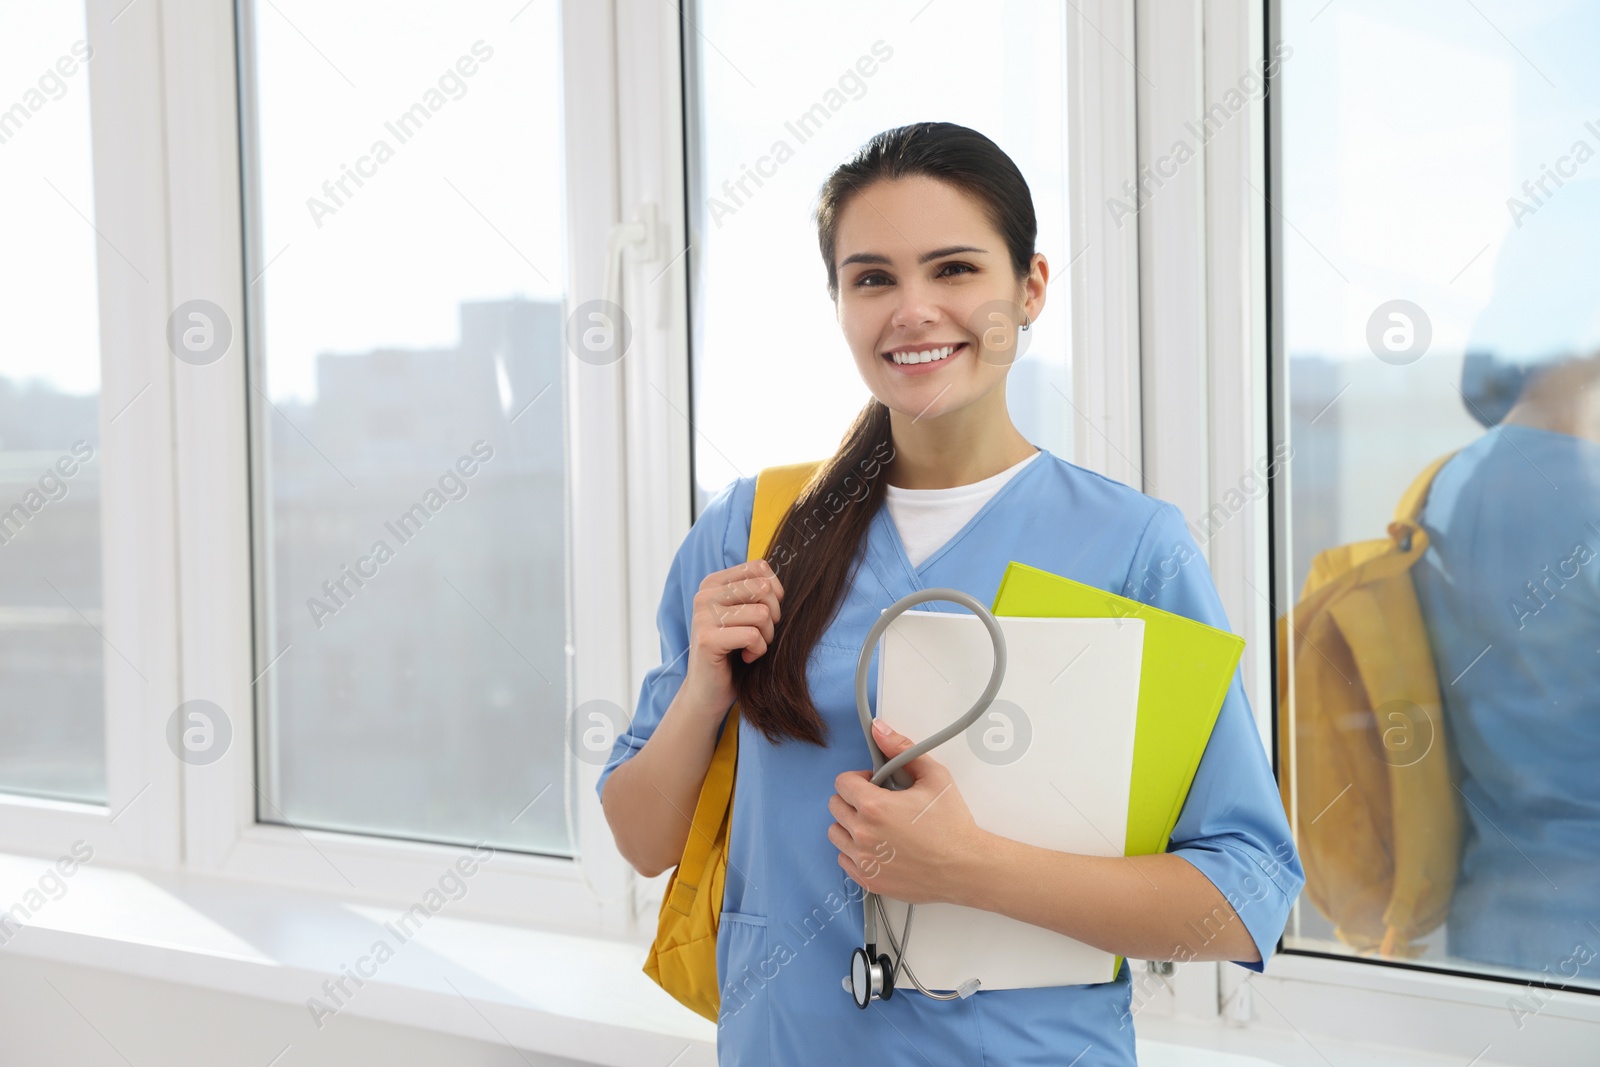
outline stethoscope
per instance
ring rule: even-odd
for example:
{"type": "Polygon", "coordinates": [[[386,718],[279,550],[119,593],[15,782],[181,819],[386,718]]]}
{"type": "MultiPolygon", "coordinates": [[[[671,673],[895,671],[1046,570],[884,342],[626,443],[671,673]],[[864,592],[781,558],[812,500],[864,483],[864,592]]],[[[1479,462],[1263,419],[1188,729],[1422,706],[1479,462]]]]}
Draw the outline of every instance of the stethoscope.
{"type": "MultiPolygon", "coordinates": [[[[1006,669],[1006,648],[1003,632],[992,614],[972,596],[952,588],[931,588],[903,597],[882,613],[867,634],[860,653],[855,678],[856,705],[875,771],[870,782],[897,790],[910,788],[914,781],[902,766],[966,730],[989,707],[1000,687],[1006,669]],[[989,682],[969,712],[887,762],[873,737],[871,713],[867,701],[867,679],[872,653],[882,635],[895,618],[914,605],[939,599],[964,605],[985,624],[993,643],[994,662],[989,682]]],[[[903,971],[916,988],[925,995],[940,1001],[967,997],[981,984],[976,977],[963,982],[951,993],[936,993],[924,988],[906,962],[913,907],[909,905],[901,935],[896,939],[878,894],[868,892],[864,898],[864,945],[853,950],[849,974],[842,982],[862,1010],[873,1000],[891,998],[897,969],[903,971]],[[880,916],[895,953],[895,961],[877,950],[877,929],[880,916]]]]}

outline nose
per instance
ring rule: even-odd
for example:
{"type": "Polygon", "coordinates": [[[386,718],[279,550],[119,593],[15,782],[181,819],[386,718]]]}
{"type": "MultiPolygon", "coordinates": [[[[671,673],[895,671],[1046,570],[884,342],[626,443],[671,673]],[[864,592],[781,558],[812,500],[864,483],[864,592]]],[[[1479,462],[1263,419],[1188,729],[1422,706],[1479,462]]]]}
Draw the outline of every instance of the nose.
{"type": "Polygon", "coordinates": [[[926,325],[936,322],[940,316],[931,290],[919,280],[901,283],[898,300],[891,318],[891,324],[897,331],[912,332],[926,325]]]}

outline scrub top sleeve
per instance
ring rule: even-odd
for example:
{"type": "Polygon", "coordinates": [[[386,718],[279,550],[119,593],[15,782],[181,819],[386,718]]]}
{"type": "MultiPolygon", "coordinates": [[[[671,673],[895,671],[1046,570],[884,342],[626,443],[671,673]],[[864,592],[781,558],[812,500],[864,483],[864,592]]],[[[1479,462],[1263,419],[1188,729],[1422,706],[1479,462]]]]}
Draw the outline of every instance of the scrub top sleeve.
{"type": "Polygon", "coordinates": [[[662,660],[644,676],[636,709],[627,729],[616,736],[609,759],[596,782],[596,794],[600,797],[613,770],[644,747],[685,680],[694,598],[705,576],[744,561],[747,551],[754,496],[754,476],[736,479],[709,501],[681,544],[670,567],[656,617],[662,660]]]}
{"type": "MultiPolygon", "coordinates": [[[[1205,874],[1244,923],[1260,955],[1259,962],[1233,961],[1252,971],[1262,971],[1284,929],[1292,906],[1304,884],[1304,872],[1290,831],[1277,784],[1245,695],[1240,669],[1236,668],[1216,723],[1173,832],[1167,851],[1183,857],[1205,874]]],[[[1231,630],[1207,565],[1177,506],[1160,501],[1137,546],[1123,595],[1224,630],[1231,630]]],[[[1191,949],[1198,955],[1204,942],[1220,932],[1223,915],[1191,928],[1191,949]]]]}

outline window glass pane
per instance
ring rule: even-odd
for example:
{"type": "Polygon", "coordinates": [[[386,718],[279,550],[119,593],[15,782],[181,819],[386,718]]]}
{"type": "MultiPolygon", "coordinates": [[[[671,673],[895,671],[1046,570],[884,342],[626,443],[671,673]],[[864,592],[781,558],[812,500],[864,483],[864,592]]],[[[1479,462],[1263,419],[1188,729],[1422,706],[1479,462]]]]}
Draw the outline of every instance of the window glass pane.
{"type": "Polygon", "coordinates": [[[1029,346],[1007,375],[1007,400],[1014,424],[1029,441],[1071,460],[1070,304],[1066,116],[1066,7],[1025,1],[988,4],[981,19],[968,6],[911,2],[873,5],[832,1],[806,5],[803,18],[784,5],[755,6],[722,0],[698,0],[687,31],[699,115],[691,123],[691,226],[694,231],[692,298],[696,510],[728,481],[772,465],[832,456],[852,420],[869,398],[829,300],[813,214],[818,191],[830,172],[881,130],[926,120],[947,121],[977,129],[1009,155],[1028,181],[1039,226],[1036,248],[1051,265],[1047,307],[1030,330],[1029,346]],[[980,76],[949,72],[952,56],[1005,57],[980,76]]]}
{"type": "Polygon", "coordinates": [[[273,2],[252,9],[253,112],[246,113],[257,517],[260,820],[384,835],[570,854],[562,797],[566,693],[562,362],[564,274],[560,48],[557,5],[273,2]]]}
{"type": "Polygon", "coordinates": [[[1336,627],[1299,617],[1288,647],[1295,666],[1294,713],[1279,736],[1309,880],[1288,945],[1334,952],[1381,951],[1485,971],[1537,972],[1557,982],[1595,983],[1600,970],[1600,579],[1600,110],[1600,7],[1587,2],[1420,2],[1284,0],[1281,36],[1291,48],[1272,98],[1282,110],[1273,220],[1282,252],[1283,363],[1291,494],[1278,497],[1280,606],[1343,568],[1325,550],[1355,542],[1399,544],[1404,530],[1388,526],[1408,486],[1436,459],[1448,456],[1420,513],[1427,544],[1410,570],[1369,598],[1342,596],[1336,627]]]}
{"type": "Polygon", "coordinates": [[[8,206],[0,233],[0,319],[6,334],[0,349],[0,694],[0,791],[96,803],[106,802],[104,672],[100,516],[100,369],[97,260],[105,256],[110,271],[134,269],[96,236],[91,155],[89,81],[92,62],[82,4],[6,4],[0,38],[0,70],[8,74],[0,88],[0,202],[8,206]]]}

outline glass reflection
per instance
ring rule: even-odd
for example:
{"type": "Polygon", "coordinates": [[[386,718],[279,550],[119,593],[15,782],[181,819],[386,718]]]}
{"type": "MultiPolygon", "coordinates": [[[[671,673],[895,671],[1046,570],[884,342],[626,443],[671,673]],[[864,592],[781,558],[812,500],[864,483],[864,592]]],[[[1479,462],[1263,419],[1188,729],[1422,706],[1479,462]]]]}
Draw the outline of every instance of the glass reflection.
{"type": "Polygon", "coordinates": [[[1285,438],[1292,444],[1288,492],[1277,497],[1279,544],[1278,630],[1280,776],[1309,881],[1286,940],[1290,947],[1415,959],[1488,972],[1534,972],[1551,984],[1600,982],[1600,673],[1600,190],[1600,76],[1589,57],[1600,38],[1600,12],[1593,5],[1480,3],[1479,19],[1459,20],[1453,3],[1283,2],[1275,35],[1293,48],[1272,91],[1277,165],[1270,220],[1276,232],[1285,438]]]}

